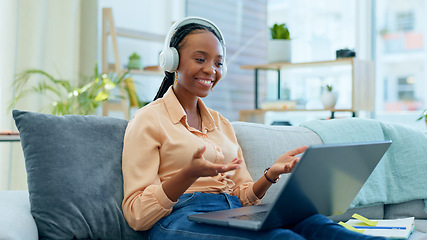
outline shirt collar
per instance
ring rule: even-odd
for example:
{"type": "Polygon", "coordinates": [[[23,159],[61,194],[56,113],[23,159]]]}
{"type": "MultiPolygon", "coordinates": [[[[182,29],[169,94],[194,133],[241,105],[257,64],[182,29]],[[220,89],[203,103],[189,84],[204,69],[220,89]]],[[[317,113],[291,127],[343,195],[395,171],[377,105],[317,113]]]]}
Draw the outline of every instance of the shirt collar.
{"type": "MultiPolygon", "coordinates": [[[[187,116],[184,110],[176,96],[171,86],[164,95],[163,99],[170,118],[173,124],[178,124],[181,120],[187,116]]],[[[207,107],[199,97],[198,99],[198,107],[199,107],[202,119],[202,130],[206,128],[208,131],[212,131],[215,127],[215,122],[207,107]]]]}

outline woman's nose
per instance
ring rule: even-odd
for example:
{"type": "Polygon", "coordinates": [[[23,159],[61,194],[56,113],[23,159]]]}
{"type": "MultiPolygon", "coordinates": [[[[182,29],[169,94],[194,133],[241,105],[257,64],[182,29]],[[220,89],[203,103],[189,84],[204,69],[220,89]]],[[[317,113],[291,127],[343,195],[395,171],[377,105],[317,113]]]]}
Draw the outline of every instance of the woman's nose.
{"type": "Polygon", "coordinates": [[[206,64],[203,68],[203,70],[206,74],[211,75],[215,73],[216,73],[216,72],[215,68],[213,64],[206,64]]]}

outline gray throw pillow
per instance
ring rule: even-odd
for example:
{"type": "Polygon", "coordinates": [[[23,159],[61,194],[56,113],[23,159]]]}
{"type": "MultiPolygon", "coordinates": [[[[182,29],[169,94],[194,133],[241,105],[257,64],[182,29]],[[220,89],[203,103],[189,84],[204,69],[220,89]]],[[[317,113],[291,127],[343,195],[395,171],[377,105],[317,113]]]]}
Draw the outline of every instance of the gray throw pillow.
{"type": "Polygon", "coordinates": [[[121,205],[123,197],[122,158],[123,137],[127,124],[127,120],[96,116],[84,116],[70,115],[61,117],[45,114],[13,110],[13,116],[17,127],[19,131],[26,164],[28,187],[30,196],[31,212],[36,222],[40,239],[145,239],[145,233],[135,231],[129,227],[123,215],[121,205]]]}

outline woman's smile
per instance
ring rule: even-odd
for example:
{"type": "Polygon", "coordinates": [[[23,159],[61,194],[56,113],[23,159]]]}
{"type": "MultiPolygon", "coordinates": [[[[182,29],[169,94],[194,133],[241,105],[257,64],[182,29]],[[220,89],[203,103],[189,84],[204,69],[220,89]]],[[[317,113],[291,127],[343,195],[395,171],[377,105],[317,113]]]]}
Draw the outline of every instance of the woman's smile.
{"type": "Polygon", "coordinates": [[[211,79],[200,78],[196,78],[196,80],[204,86],[208,87],[206,88],[211,88],[212,84],[213,86],[214,81],[211,79]]]}

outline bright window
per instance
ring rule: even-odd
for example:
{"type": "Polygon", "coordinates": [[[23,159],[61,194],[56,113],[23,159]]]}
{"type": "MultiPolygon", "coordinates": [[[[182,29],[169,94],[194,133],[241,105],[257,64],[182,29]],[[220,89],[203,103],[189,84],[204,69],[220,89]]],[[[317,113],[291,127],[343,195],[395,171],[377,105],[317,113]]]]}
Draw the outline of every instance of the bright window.
{"type": "Polygon", "coordinates": [[[375,7],[376,24],[375,53],[376,69],[377,89],[376,108],[378,113],[383,115],[402,114],[418,114],[422,109],[426,108],[427,98],[425,89],[427,88],[427,75],[426,70],[427,62],[424,35],[427,29],[425,23],[426,3],[422,0],[377,0],[375,7]]]}
{"type": "MultiPolygon", "coordinates": [[[[292,42],[292,63],[336,60],[336,51],[340,49],[349,49],[357,52],[356,45],[356,0],[347,1],[327,0],[318,1],[312,0],[290,0],[286,1],[276,0],[268,0],[267,24],[269,28],[276,23],[286,23],[289,29],[292,42]]],[[[323,66],[321,67],[307,67],[295,69],[285,69],[281,71],[281,100],[290,100],[296,103],[296,108],[303,109],[322,109],[321,96],[327,85],[333,85],[334,91],[338,93],[337,109],[347,109],[351,107],[352,94],[351,83],[351,66],[323,66]]],[[[294,125],[315,118],[326,118],[330,116],[330,112],[294,112],[272,113],[266,122],[273,122],[277,120],[286,120],[294,125]]],[[[277,72],[269,71],[266,75],[266,90],[260,101],[271,101],[277,98],[277,72]]]]}

